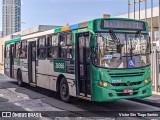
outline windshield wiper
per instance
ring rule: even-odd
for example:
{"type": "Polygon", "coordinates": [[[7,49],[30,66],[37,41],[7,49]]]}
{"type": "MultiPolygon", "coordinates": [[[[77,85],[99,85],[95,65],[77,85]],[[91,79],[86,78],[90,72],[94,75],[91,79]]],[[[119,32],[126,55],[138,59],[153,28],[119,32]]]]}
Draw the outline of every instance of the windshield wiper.
{"type": "Polygon", "coordinates": [[[114,43],[118,43],[118,41],[117,37],[113,31],[114,30],[109,30],[109,33],[114,42],[114,43]]]}
{"type": "Polygon", "coordinates": [[[131,58],[132,60],[132,55],[133,55],[132,51],[133,49],[132,44],[132,40],[130,38],[131,49],[130,50],[131,58]]]}
{"type": "Polygon", "coordinates": [[[121,53],[121,49],[120,40],[121,39],[117,38],[116,34],[112,31],[114,30],[109,30],[109,33],[112,39],[116,45],[117,49],[117,52],[120,53],[121,53]]]}

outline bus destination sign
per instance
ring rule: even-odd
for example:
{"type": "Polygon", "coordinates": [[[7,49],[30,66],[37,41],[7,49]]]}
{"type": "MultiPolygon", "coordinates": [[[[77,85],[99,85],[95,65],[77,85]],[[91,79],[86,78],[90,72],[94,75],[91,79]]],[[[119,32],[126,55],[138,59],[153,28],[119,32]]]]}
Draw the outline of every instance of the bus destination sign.
{"type": "Polygon", "coordinates": [[[120,30],[136,30],[145,31],[146,29],[145,30],[145,26],[144,22],[136,21],[122,20],[103,20],[101,24],[101,28],[104,29],[108,29],[115,30],[113,29],[120,30]]]}

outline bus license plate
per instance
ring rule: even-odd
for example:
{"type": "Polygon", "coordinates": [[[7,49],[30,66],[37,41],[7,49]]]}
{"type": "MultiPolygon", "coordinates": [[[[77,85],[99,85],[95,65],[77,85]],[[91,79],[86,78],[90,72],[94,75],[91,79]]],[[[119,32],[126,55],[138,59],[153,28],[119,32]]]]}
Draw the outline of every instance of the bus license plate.
{"type": "Polygon", "coordinates": [[[124,92],[122,93],[128,93],[132,94],[133,93],[133,89],[126,89],[122,91],[124,92]]]}

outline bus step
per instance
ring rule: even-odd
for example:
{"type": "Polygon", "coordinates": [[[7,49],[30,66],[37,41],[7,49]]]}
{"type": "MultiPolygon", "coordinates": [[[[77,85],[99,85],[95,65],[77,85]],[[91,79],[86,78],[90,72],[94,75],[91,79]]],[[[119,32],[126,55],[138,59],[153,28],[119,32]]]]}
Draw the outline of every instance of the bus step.
{"type": "Polygon", "coordinates": [[[90,97],[78,96],[77,97],[79,98],[91,101],[91,98],[90,97]]]}
{"type": "Polygon", "coordinates": [[[34,83],[30,83],[30,86],[34,87],[38,86],[34,83]]]}

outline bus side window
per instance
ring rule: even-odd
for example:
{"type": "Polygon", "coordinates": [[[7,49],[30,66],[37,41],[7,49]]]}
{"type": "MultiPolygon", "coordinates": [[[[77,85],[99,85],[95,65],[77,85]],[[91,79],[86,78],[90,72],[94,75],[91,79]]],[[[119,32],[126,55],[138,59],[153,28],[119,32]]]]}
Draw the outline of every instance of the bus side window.
{"type": "Polygon", "coordinates": [[[38,40],[37,53],[37,57],[40,59],[45,59],[47,55],[46,54],[46,37],[40,37],[38,40]]]}
{"type": "Polygon", "coordinates": [[[52,36],[52,40],[53,52],[53,57],[54,59],[58,58],[58,39],[59,35],[57,34],[56,34],[52,36]]]}
{"type": "Polygon", "coordinates": [[[20,58],[24,58],[23,59],[27,58],[27,42],[26,41],[22,41],[21,45],[22,45],[21,49],[21,53],[20,58]]]}
{"type": "Polygon", "coordinates": [[[67,34],[67,58],[73,58],[72,54],[73,52],[73,47],[72,34],[67,34]]]}
{"type": "Polygon", "coordinates": [[[9,44],[5,46],[5,58],[9,58],[10,56],[10,49],[9,44]]]}
{"type": "Polygon", "coordinates": [[[60,58],[64,58],[71,59],[72,57],[73,44],[72,39],[72,35],[70,32],[69,34],[65,34],[61,35],[60,40],[60,58]]]}
{"type": "Polygon", "coordinates": [[[60,58],[66,58],[66,49],[67,51],[66,46],[66,34],[62,34],[60,37],[60,58]]]}
{"type": "Polygon", "coordinates": [[[13,54],[14,52],[13,58],[16,58],[16,42],[14,45],[14,49],[13,54]]]}
{"type": "Polygon", "coordinates": [[[21,44],[22,43],[18,42],[16,44],[16,56],[14,57],[19,58],[20,56],[20,54],[21,44]]]}
{"type": "Polygon", "coordinates": [[[13,44],[12,51],[12,52],[11,54],[14,59],[15,55],[15,44],[13,44]]]}
{"type": "Polygon", "coordinates": [[[47,58],[51,59],[52,57],[53,59],[53,53],[52,50],[53,52],[52,48],[53,50],[52,45],[52,36],[47,36],[47,58]]]}

